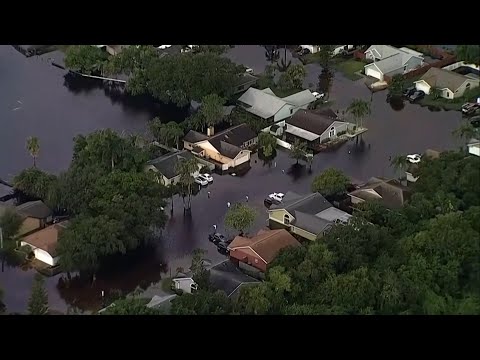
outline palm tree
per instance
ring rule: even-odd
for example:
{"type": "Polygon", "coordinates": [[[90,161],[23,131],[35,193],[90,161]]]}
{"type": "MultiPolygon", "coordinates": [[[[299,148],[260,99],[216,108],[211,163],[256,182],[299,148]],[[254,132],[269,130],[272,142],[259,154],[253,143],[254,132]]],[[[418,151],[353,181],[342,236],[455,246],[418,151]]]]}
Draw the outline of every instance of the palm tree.
{"type": "Polygon", "coordinates": [[[471,138],[475,138],[480,137],[480,130],[476,128],[472,125],[469,123],[464,123],[457,129],[452,132],[453,135],[460,139],[470,140],[471,138]]]}
{"type": "Polygon", "coordinates": [[[197,162],[195,158],[188,159],[182,160],[177,163],[177,171],[180,177],[179,180],[179,184],[182,188],[182,194],[184,205],[184,211],[191,211],[191,203],[192,187],[194,183],[194,179],[192,175],[198,170],[197,162]]]}
{"type": "Polygon", "coordinates": [[[363,122],[362,121],[365,116],[370,114],[371,112],[371,107],[369,102],[359,99],[354,99],[347,109],[347,111],[351,113],[354,117],[356,121],[357,128],[363,126],[363,122]]]}
{"type": "Polygon", "coordinates": [[[173,121],[170,122],[165,125],[165,133],[166,143],[171,144],[169,143],[174,142],[177,150],[179,149],[179,139],[185,134],[181,125],[173,121]]]}
{"type": "Polygon", "coordinates": [[[402,155],[397,155],[391,160],[390,165],[396,170],[394,171],[399,171],[403,172],[408,168],[409,164],[409,163],[406,156],[402,155]]]}
{"type": "Polygon", "coordinates": [[[296,138],[290,149],[290,156],[295,159],[296,159],[296,165],[298,165],[300,159],[305,157],[307,153],[307,143],[297,138],[296,138]]]}
{"type": "Polygon", "coordinates": [[[33,167],[36,167],[36,159],[38,156],[40,148],[39,143],[39,139],[36,137],[31,136],[27,139],[26,146],[26,147],[33,159],[33,167]]]}

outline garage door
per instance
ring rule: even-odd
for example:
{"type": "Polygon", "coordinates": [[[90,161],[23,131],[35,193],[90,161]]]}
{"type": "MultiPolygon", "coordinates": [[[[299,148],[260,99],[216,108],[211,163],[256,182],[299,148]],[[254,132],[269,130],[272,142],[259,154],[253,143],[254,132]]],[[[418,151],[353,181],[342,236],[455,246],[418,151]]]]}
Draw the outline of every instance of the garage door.
{"type": "Polygon", "coordinates": [[[422,82],[419,82],[415,84],[416,89],[420,91],[422,91],[426,94],[429,94],[430,88],[430,86],[429,85],[422,82]]]}
{"type": "Polygon", "coordinates": [[[365,73],[368,76],[370,76],[380,80],[383,80],[383,75],[373,66],[366,68],[365,73]]]}

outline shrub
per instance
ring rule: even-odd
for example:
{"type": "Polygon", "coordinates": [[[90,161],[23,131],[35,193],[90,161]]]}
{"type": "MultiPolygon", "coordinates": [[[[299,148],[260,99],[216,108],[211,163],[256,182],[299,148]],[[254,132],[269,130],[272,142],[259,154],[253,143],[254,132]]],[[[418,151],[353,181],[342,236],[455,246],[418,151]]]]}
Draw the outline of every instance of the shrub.
{"type": "Polygon", "coordinates": [[[200,169],[200,173],[205,174],[205,173],[207,174],[211,174],[211,172],[210,168],[206,165],[205,165],[200,169]]]}

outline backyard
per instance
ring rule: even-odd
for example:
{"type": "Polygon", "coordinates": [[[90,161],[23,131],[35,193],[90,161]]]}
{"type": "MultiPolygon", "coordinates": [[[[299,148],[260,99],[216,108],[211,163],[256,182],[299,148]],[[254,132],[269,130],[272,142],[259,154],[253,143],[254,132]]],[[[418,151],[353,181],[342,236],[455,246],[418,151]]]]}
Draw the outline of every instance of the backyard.
{"type": "Polygon", "coordinates": [[[353,81],[360,80],[362,76],[356,73],[363,71],[364,67],[367,63],[358,59],[349,58],[351,59],[342,59],[338,62],[335,65],[336,70],[340,72],[347,78],[353,81]]]}

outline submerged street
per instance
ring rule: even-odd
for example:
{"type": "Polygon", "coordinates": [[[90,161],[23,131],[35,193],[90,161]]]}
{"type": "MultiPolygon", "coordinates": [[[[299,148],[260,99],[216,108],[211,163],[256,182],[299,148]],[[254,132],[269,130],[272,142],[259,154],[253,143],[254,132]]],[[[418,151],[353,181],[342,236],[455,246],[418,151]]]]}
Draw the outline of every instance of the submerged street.
{"type": "MultiPolygon", "coordinates": [[[[432,112],[426,108],[406,103],[402,111],[394,111],[386,101],[386,92],[371,94],[361,79],[353,82],[336,73],[330,98],[333,110],[344,110],[355,97],[371,101],[372,114],[364,122],[369,131],[362,137],[366,145],[364,151],[357,151],[354,142],[349,142],[335,152],[317,154],[314,159],[311,173],[303,166],[303,172],[288,173],[294,162],[286,151],[279,150],[275,161],[277,166],[264,166],[262,161],[253,154],[249,172],[243,176],[214,175],[214,182],[200,191],[192,200],[192,215],[184,217],[182,198],[174,199],[174,213],[167,223],[161,237],[152,249],[145,250],[99,273],[94,286],[73,281],[69,288],[58,288],[60,275],[46,279],[51,309],[62,311],[75,304],[83,309],[100,307],[102,290],[119,289],[132,292],[138,285],[146,286],[175,271],[177,267],[189,267],[191,251],[199,247],[208,250],[207,258],[216,263],[223,258],[207,238],[216,223],[219,231],[224,232],[223,219],[229,202],[245,201],[245,196],[249,195],[249,204],[258,211],[257,221],[251,233],[266,225],[267,214],[262,200],[270,193],[293,191],[300,193],[309,192],[313,177],[327,167],[337,167],[357,181],[363,181],[372,176],[393,176],[393,171],[389,166],[389,156],[411,153],[421,153],[428,148],[442,150],[458,148],[459,144],[451,134],[461,123],[460,112],[432,112]],[[211,199],[207,198],[207,188],[211,193],[211,199]]],[[[38,136],[40,143],[39,168],[55,174],[68,167],[72,153],[73,137],[78,134],[86,134],[100,128],[111,128],[119,132],[144,133],[149,120],[158,115],[162,121],[181,121],[184,114],[177,109],[109,93],[97,83],[81,84],[70,84],[64,80],[65,71],[53,67],[45,60],[49,57],[61,58],[62,53],[53,53],[27,59],[10,46],[0,46],[0,179],[9,180],[23,168],[31,166],[32,161],[24,146],[27,136],[38,136]]],[[[4,272],[0,274],[0,283],[5,292],[4,301],[9,312],[25,311],[35,270],[5,266],[4,272]]],[[[236,46],[227,56],[260,72],[266,65],[263,48],[256,46],[236,46]]],[[[305,85],[316,82],[321,69],[317,64],[306,65],[307,75],[305,85]]],[[[165,211],[170,214],[170,204],[165,211]]]]}

